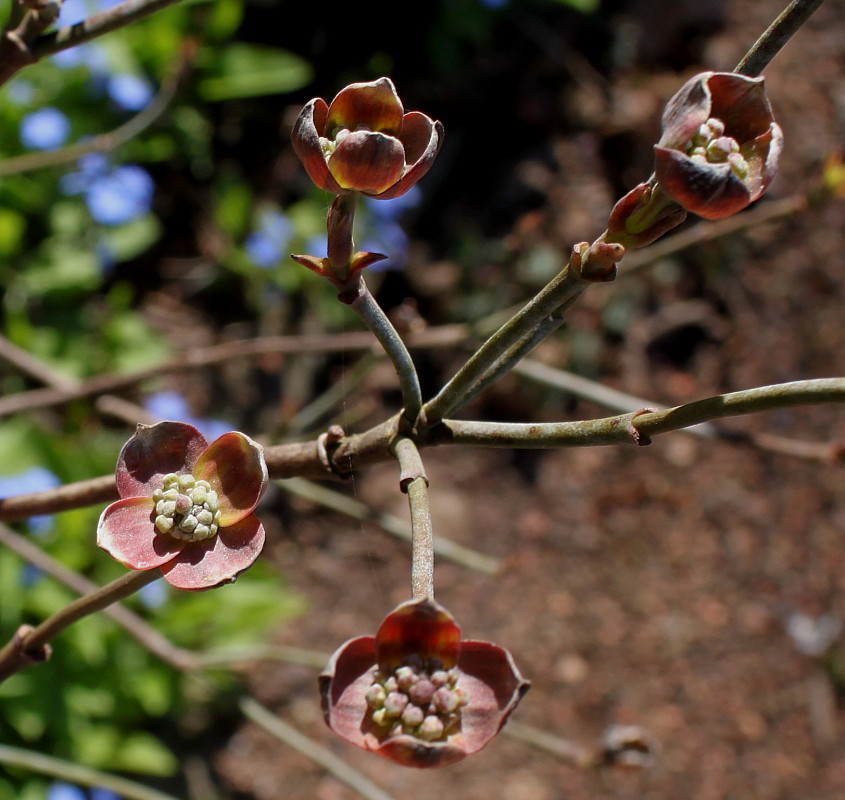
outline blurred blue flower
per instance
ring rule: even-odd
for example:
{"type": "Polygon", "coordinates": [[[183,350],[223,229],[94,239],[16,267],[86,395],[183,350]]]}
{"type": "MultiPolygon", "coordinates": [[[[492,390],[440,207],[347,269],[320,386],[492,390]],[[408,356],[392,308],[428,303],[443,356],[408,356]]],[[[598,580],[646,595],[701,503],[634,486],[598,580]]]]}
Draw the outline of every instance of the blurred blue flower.
{"type": "Polygon", "coordinates": [[[318,234],[318,235],[310,237],[304,244],[303,252],[310,255],[314,255],[318,257],[324,257],[327,253],[327,238],[326,234],[318,234]]]}
{"type": "Polygon", "coordinates": [[[166,602],[168,595],[167,583],[164,581],[157,580],[147,584],[140,589],[137,594],[139,600],[143,606],[149,609],[156,609],[162,606],[166,602]]]}
{"type": "Polygon", "coordinates": [[[25,79],[17,78],[9,83],[7,89],[7,96],[12,103],[23,106],[31,104],[35,97],[35,89],[32,83],[25,79]]]}
{"type": "Polygon", "coordinates": [[[151,206],[154,190],[154,183],[149,173],[138,165],[124,165],[115,168],[107,175],[93,182],[85,197],[88,208],[95,221],[105,225],[118,225],[126,223],[148,212],[151,206]]]}
{"type": "Polygon", "coordinates": [[[46,800],[87,800],[84,790],[77,786],[63,782],[53,782],[47,791],[46,800]]]}
{"type": "Polygon", "coordinates": [[[106,83],[106,91],[113,102],[123,110],[132,111],[139,111],[148,105],[153,96],[153,88],[150,82],[143,77],[131,74],[115,74],[108,77],[106,83]]]}
{"type": "Polygon", "coordinates": [[[408,210],[419,205],[422,197],[422,192],[419,185],[415,185],[404,194],[388,200],[378,200],[373,198],[365,197],[365,203],[370,214],[379,220],[396,221],[408,210]]]}
{"type": "Polygon", "coordinates": [[[25,147],[37,150],[47,150],[56,148],[64,144],[70,133],[70,123],[66,115],[57,109],[50,107],[45,107],[24,116],[20,125],[20,140],[25,147]]]}
{"type": "Polygon", "coordinates": [[[118,225],[126,223],[148,212],[151,206],[154,192],[154,183],[148,172],[138,165],[110,166],[103,154],[91,153],[78,160],[79,172],[67,174],[60,179],[59,188],[65,194],[84,194],[86,204],[94,220],[105,225],[118,225]]]}
{"type": "Polygon", "coordinates": [[[478,0],[481,4],[489,8],[496,9],[504,7],[510,0],[478,0]]]}
{"type": "Polygon", "coordinates": [[[20,579],[20,584],[21,588],[26,589],[30,588],[40,581],[43,576],[42,570],[30,563],[24,564],[20,579]]]}
{"type": "Polygon", "coordinates": [[[232,426],[226,421],[213,418],[200,418],[193,415],[186,399],[176,391],[162,391],[147,397],[144,403],[146,410],[160,419],[182,422],[192,425],[198,429],[209,442],[232,430],[232,426]]]}
{"type": "MultiPolygon", "coordinates": [[[[92,787],[90,794],[91,800],[123,800],[123,796],[119,795],[108,789],[101,787],[92,787]]],[[[146,588],[157,584],[149,584],[146,588]]],[[[161,583],[165,583],[163,580],[161,583]]]]}
{"type": "MultiPolygon", "coordinates": [[[[56,488],[61,483],[58,477],[48,469],[38,466],[34,466],[20,473],[10,476],[0,476],[0,498],[23,494],[56,488]]],[[[30,531],[37,536],[44,533],[52,526],[53,515],[36,515],[27,520],[30,531]]]]}
{"type": "MultiPolygon", "coordinates": [[[[91,74],[96,77],[105,77],[109,71],[109,65],[107,56],[103,47],[95,43],[85,43],[53,54],[50,59],[58,68],[69,70],[81,66],[87,67],[91,74]]],[[[68,6],[66,1],[62,9],[68,6]]]]}
{"type": "Polygon", "coordinates": [[[290,242],[294,234],[294,226],[286,215],[275,209],[265,208],[259,214],[258,223],[255,228],[247,237],[245,243],[246,252],[250,258],[257,266],[267,269],[277,266],[281,260],[287,256],[290,242]]]}

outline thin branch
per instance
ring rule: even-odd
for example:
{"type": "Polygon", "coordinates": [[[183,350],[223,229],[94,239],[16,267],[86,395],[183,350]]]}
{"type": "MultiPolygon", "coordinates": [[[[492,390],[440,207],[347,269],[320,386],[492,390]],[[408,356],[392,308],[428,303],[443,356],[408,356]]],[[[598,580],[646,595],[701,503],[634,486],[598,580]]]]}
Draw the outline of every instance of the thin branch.
{"type": "Polygon", "coordinates": [[[0,177],[18,174],[38,169],[72,162],[87,154],[98,152],[109,152],[126,143],[144,131],[161,116],[173,100],[186,66],[184,58],[179,67],[172,76],[165,80],[158,92],[149,104],[141,111],[126,122],[113,130],[63,148],[50,151],[25,154],[0,161],[0,177]]]}
{"type": "Polygon", "coordinates": [[[74,601],[53,615],[36,627],[22,626],[11,640],[0,652],[0,682],[27,666],[48,659],[50,654],[49,642],[73,623],[106,607],[132,594],[144,586],[161,577],[160,571],[155,570],[147,571],[131,571],[108,584],[74,601]]]}
{"type": "MultiPolygon", "coordinates": [[[[372,332],[361,332],[320,335],[276,337],[230,342],[206,348],[187,351],[165,363],[128,373],[99,375],[66,389],[38,389],[0,398],[0,417],[67,403],[75,400],[124,390],[144,381],[161,375],[209,366],[235,359],[259,357],[268,354],[283,354],[364,351],[374,349],[375,341],[372,332]]],[[[415,334],[408,338],[408,345],[417,348],[437,348],[451,346],[472,336],[468,325],[448,325],[415,334]]]]}
{"type": "Polygon", "coordinates": [[[759,76],[777,54],[818,8],[824,0],[792,0],[785,10],[775,19],[769,27],[758,39],[736,67],[734,71],[752,77],[759,76]]]}
{"type": "MultiPolygon", "coordinates": [[[[177,647],[148,624],[142,617],[120,604],[114,604],[103,609],[103,613],[120,625],[146,649],[174,668],[182,670],[192,668],[197,662],[199,655],[177,647]]],[[[30,541],[0,522],[0,543],[51,577],[80,595],[90,594],[99,588],[96,584],[60,563],[30,541]]]]}
{"type": "Polygon", "coordinates": [[[563,305],[573,302],[589,285],[572,266],[571,261],[568,266],[483,344],[458,372],[423,409],[424,418],[430,423],[435,423],[447,416],[474,396],[481,380],[495,370],[497,364],[522,343],[533,335],[538,328],[563,305]]]}
{"type": "Polygon", "coordinates": [[[248,718],[272,735],[319,765],[341,782],[355,791],[367,800],[394,800],[394,798],[329,750],[305,736],[252,698],[242,698],[239,703],[240,710],[248,718]]]}
{"type": "Polygon", "coordinates": [[[411,438],[400,436],[392,447],[400,467],[400,487],[408,496],[411,522],[412,562],[411,584],[413,600],[434,599],[434,538],[428,490],[429,484],[418,448],[411,438]]]}
{"type": "Polygon", "coordinates": [[[355,299],[349,305],[375,336],[391,361],[398,377],[403,400],[403,417],[411,426],[415,422],[422,406],[422,397],[419,380],[414,363],[404,342],[361,278],[358,285],[355,299]]]}
{"type": "Polygon", "coordinates": [[[32,44],[31,50],[34,61],[92,40],[151,15],[179,1],[180,0],[122,0],[124,1],[104,11],[92,15],[82,21],[38,37],[32,44]]]}
{"type": "Polygon", "coordinates": [[[67,761],[23,749],[0,744],[0,763],[10,767],[27,770],[76,784],[91,787],[97,786],[111,791],[127,800],[179,800],[172,795],[167,794],[122,777],[67,761]]]}
{"type": "Polygon", "coordinates": [[[633,443],[632,430],[643,442],[652,436],[723,418],[811,404],[845,402],[845,378],[828,378],[773,385],[724,394],[665,410],[637,411],[623,415],[587,421],[548,423],[497,423],[453,420],[445,421],[432,432],[438,443],[469,444],[497,447],[542,448],[573,446],[588,446],[633,443]]]}
{"type": "MultiPolygon", "coordinates": [[[[395,516],[374,510],[366,504],[352,498],[326,486],[299,478],[293,478],[282,481],[277,484],[284,490],[360,521],[374,523],[387,533],[404,541],[411,542],[412,536],[408,522],[395,516]]],[[[434,551],[436,555],[484,574],[495,575],[500,571],[500,563],[496,558],[465,547],[439,535],[434,541],[434,551]]]]}

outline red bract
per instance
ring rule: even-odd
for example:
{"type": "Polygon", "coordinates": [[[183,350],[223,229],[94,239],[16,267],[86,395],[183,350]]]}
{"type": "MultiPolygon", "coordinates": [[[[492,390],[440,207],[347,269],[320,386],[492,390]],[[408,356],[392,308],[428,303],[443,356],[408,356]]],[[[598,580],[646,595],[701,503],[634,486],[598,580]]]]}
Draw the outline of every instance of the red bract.
{"type": "Polygon", "coordinates": [[[774,177],[783,142],[782,130],[774,120],[762,77],[752,78],[740,74],[705,72],[689,80],[668,103],[663,115],[663,132],[655,151],[655,171],[658,182],[664,192],[688,210],[708,219],[717,219],[734,214],[761,196],[774,177]]]}
{"type": "Polygon", "coordinates": [[[351,84],[340,91],[329,106],[322,98],[314,98],[302,110],[293,129],[292,140],[294,148],[313,182],[319,187],[336,194],[346,194],[354,190],[381,199],[394,198],[404,193],[428,171],[442,144],[443,126],[420,112],[405,112],[391,80],[385,77],[372,82],[351,84]]]}
{"type": "Polygon", "coordinates": [[[361,637],[348,641],[333,656],[320,679],[324,716],[329,727],[344,739],[402,765],[414,767],[434,767],[450,765],[481,749],[497,734],[530,686],[520,674],[507,650],[486,642],[461,640],[459,627],[443,607],[431,600],[405,602],[385,618],[375,637],[361,637]]]}
{"type": "Polygon", "coordinates": [[[107,507],[99,519],[97,535],[98,545],[128,568],[144,570],[160,567],[165,579],[175,587],[190,590],[208,589],[233,580],[256,560],[263,546],[266,533],[253,512],[269,483],[262,447],[240,432],[229,432],[210,444],[192,425],[176,422],[162,422],[151,426],[141,425],[120,452],[116,470],[116,484],[121,499],[107,507]]]}

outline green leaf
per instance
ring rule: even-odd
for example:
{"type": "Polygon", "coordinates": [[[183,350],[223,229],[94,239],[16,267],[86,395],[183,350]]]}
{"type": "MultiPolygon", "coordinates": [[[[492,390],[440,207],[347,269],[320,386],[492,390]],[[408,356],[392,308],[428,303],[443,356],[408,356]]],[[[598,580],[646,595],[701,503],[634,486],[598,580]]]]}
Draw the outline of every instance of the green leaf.
{"type": "Polygon", "coordinates": [[[225,48],[221,53],[214,51],[216,76],[203,79],[199,85],[199,92],[205,100],[212,102],[238,98],[287,93],[307,85],[312,80],[312,68],[304,59],[284,49],[249,44],[235,43],[225,48]]]}

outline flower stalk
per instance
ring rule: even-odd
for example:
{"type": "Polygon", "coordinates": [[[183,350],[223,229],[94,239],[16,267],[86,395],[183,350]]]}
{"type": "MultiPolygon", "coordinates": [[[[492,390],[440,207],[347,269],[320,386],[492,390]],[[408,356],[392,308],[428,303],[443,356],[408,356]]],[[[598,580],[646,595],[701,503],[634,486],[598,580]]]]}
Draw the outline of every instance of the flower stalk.
{"type": "Polygon", "coordinates": [[[413,440],[407,437],[399,437],[392,448],[400,466],[400,487],[408,496],[411,520],[412,540],[412,573],[411,578],[413,600],[434,599],[434,539],[428,492],[428,481],[419,451],[413,440]]]}
{"type": "Polygon", "coordinates": [[[422,407],[422,395],[417,371],[406,345],[384,312],[370,292],[363,279],[360,277],[354,299],[349,302],[350,307],[376,337],[390,359],[398,377],[403,401],[402,419],[409,426],[414,426],[422,407]]]}

